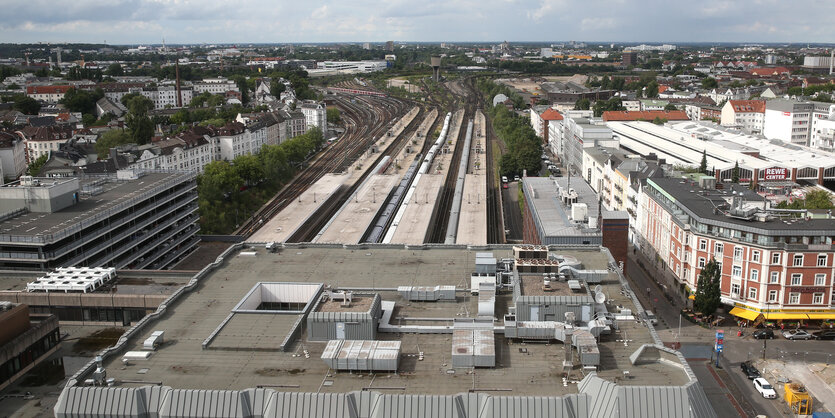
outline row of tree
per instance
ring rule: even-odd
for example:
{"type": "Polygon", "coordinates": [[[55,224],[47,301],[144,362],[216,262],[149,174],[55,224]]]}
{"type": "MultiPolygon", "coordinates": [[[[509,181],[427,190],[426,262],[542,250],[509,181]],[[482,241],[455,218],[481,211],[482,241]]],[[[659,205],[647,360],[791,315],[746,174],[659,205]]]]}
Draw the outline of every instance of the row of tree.
{"type": "Polygon", "coordinates": [[[278,145],[264,145],[257,154],[240,156],[231,161],[215,161],[205,165],[203,174],[198,177],[198,193],[201,233],[208,234],[229,234],[258,209],[295,175],[306,159],[324,144],[324,134],[317,128],[311,128],[308,132],[278,145]]]}
{"type": "Polygon", "coordinates": [[[509,110],[504,105],[497,105],[490,110],[493,128],[497,135],[507,146],[506,153],[501,156],[500,165],[500,173],[504,176],[521,175],[525,170],[532,175],[538,175],[541,167],[542,141],[535,133],[528,120],[509,110]]]}

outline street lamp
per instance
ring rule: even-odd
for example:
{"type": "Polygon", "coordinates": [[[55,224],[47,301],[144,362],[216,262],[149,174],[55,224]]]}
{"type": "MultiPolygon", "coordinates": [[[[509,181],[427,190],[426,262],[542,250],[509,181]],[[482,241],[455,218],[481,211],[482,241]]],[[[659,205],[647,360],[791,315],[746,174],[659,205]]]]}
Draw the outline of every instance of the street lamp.
{"type": "MultiPolygon", "coordinates": [[[[763,335],[763,346],[762,359],[765,360],[766,358],[766,353],[768,336],[765,332],[763,335]]],[[[767,319],[766,314],[771,311],[770,310],[770,300],[767,299],[766,304],[766,312],[762,314],[764,315],[764,319],[767,319]]]]}

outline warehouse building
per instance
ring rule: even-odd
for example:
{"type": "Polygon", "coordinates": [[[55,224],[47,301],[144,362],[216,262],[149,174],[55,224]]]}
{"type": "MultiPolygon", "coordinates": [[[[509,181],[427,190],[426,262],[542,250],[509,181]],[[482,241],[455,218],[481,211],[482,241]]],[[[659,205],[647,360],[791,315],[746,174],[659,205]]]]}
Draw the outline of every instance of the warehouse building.
{"type": "Polygon", "coordinates": [[[172,264],[193,249],[197,242],[197,197],[195,175],[182,173],[121,171],[114,175],[51,178],[34,178],[25,176],[19,181],[0,186],[0,267],[5,269],[42,271],[64,266],[75,266],[161,269],[172,264]]]}

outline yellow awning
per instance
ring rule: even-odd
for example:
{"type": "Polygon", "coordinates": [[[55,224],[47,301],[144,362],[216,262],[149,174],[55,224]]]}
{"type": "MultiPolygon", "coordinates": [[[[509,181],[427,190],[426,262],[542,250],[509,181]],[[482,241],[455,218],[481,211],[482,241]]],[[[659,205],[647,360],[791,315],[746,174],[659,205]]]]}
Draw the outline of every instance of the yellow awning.
{"type": "Polygon", "coordinates": [[[754,320],[761,314],[758,312],[751,311],[737,307],[731,308],[730,314],[739,317],[749,320],[754,320]]]}
{"type": "Polygon", "coordinates": [[[809,319],[807,314],[801,313],[769,313],[765,315],[767,320],[805,320],[809,319]]]}
{"type": "Polygon", "coordinates": [[[828,313],[811,313],[807,314],[809,318],[809,319],[820,320],[835,320],[835,312],[832,312],[828,313]]]}

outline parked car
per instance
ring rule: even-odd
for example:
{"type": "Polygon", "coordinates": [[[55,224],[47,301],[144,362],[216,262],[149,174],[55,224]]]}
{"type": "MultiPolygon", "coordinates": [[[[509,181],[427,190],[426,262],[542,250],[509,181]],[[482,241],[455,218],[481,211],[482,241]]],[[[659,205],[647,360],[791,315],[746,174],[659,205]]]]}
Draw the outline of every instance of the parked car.
{"type": "Polygon", "coordinates": [[[502,176],[501,179],[502,183],[507,183],[508,181],[508,180],[507,176],[502,176]]]}
{"type": "Polygon", "coordinates": [[[831,340],[835,339],[835,329],[827,329],[818,331],[812,333],[813,337],[820,340],[831,340]]]}
{"type": "Polygon", "coordinates": [[[507,182],[503,182],[505,183],[502,183],[502,188],[507,189],[509,188],[509,186],[507,182]]]}
{"type": "Polygon", "coordinates": [[[787,330],[783,331],[783,335],[786,339],[793,340],[808,340],[814,337],[806,331],[797,329],[798,330],[787,330]]]}
{"type": "Polygon", "coordinates": [[[752,335],[754,339],[771,339],[775,338],[775,335],[773,330],[769,328],[763,328],[765,329],[761,329],[754,331],[752,335]]]}
{"type": "Polygon", "coordinates": [[[744,375],[750,380],[752,380],[761,377],[760,373],[749,361],[741,362],[741,369],[744,375]]]}
{"type": "Polygon", "coordinates": [[[766,379],[760,377],[753,379],[753,383],[756,390],[765,398],[770,399],[774,399],[778,397],[774,389],[766,379]]]}
{"type": "Polygon", "coordinates": [[[518,182],[519,181],[521,180],[520,176],[516,175],[514,177],[514,181],[518,182]]]}

